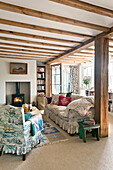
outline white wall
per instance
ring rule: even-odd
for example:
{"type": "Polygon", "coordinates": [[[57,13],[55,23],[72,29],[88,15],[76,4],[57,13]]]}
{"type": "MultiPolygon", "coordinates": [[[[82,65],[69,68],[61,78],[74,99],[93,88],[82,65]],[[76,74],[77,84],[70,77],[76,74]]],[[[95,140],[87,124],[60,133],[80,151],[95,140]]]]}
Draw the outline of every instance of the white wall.
{"type": "Polygon", "coordinates": [[[36,65],[36,61],[30,60],[25,60],[9,59],[0,59],[0,104],[5,104],[6,102],[6,82],[30,82],[30,94],[31,92],[30,97],[30,102],[35,101],[36,101],[37,89],[37,78],[36,74],[37,70],[36,65]],[[28,65],[28,71],[26,75],[16,75],[10,74],[10,62],[27,63],[28,65]]]}

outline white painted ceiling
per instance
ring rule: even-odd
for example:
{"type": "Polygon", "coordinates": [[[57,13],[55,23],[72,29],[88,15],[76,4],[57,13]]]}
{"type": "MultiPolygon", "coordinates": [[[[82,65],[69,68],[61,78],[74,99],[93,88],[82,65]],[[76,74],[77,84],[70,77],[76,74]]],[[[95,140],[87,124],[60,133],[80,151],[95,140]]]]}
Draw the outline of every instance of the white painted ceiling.
{"type": "MultiPolygon", "coordinates": [[[[3,2],[28,8],[48,13],[53,14],[60,16],[65,17],[72,19],[76,19],[77,20],[95,24],[108,27],[113,27],[113,18],[97,14],[83,10],[82,10],[64,5],[59,4],[48,0],[1,0],[1,2],[3,2]]],[[[38,18],[34,17],[7,11],[3,10],[0,10],[0,18],[9,20],[14,21],[25,23],[52,28],[68,31],[79,33],[87,34],[90,35],[95,36],[100,33],[102,32],[97,30],[82,27],[78,26],[75,26],[67,24],[52,21],[38,18]]],[[[69,35],[63,35],[52,33],[41,31],[34,30],[23,28],[1,24],[0,25],[0,29],[6,30],[32,34],[37,35],[46,36],[54,38],[58,38],[68,40],[84,41],[87,39],[86,38],[67,36],[69,35]]],[[[113,0],[82,0],[82,1],[86,2],[106,8],[113,10],[113,0]]],[[[65,45],[67,45],[67,43],[59,43],[59,42],[43,40],[32,38],[17,36],[5,34],[0,34],[1,37],[5,37],[14,38],[32,41],[38,42],[49,43],[65,45]]],[[[28,44],[26,44],[30,47],[34,46],[37,47],[43,47],[47,48],[47,46],[28,44]]],[[[0,42],[9,42],[7,43],[15,44],[15,42],[11,42],[3,40],[0,40],[0,42]]],[[[67,50],[64,48],[50,47],[52,49],[60,49],[67,50]]],[[[27,43],[19,43],[18,44],[24,45],[27,43]]],[[[73,46],[73,44],[69,43],[68,44],[69,46],[73,46]]],[[[4,45],[0,45],[0,48],[5,47],[4,45]]],[[[113,45],[113,43],[110,43],[110,45],[113,45]]]]}

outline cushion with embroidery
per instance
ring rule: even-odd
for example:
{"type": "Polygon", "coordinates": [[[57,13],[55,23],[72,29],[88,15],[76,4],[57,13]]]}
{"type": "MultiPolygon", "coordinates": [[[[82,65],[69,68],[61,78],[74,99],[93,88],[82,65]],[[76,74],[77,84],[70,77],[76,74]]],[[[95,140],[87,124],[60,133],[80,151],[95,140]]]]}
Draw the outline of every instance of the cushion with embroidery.
{"type": "Polygon", "coordinates": [[[67,106],[71,101],[71,97],[69,97],[59,96],[59,101],[58,105],[61,106],[67,106]]]}
{"type": "Polygon", "coordinates": [[[52,97],[51,105],[52,104],[58,105],[59,101],[59,96],[65,96],[65,93],[64,95],[62,94],[53,94],[52,97]]]}

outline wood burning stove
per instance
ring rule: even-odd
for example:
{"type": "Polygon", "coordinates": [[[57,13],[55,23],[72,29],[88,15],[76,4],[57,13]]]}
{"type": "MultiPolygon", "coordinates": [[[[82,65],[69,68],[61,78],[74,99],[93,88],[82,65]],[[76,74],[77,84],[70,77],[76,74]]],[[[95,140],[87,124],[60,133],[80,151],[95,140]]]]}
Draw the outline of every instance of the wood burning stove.
{"type": "Polygon", "coordinates": [[[12,94],[12,105],[14,106],[21,107],[22,105],[23,103],[24,105],[24,94],[20,94],[20,82],[16,82],[16,94],[12,94]]]}

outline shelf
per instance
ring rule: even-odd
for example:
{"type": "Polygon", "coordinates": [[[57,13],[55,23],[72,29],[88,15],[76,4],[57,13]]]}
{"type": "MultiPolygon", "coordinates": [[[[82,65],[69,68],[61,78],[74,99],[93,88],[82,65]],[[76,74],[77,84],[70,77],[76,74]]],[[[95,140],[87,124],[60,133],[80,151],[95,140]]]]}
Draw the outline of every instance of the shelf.
{"type": "Polygon", "coordinates": [[[39,79],[46,79],[44,78],[36,78],[39,79]]]}
{"type": "Polygon", "coordinates": [[[37,86],[45,86],[45,84],[37,84],[37,86]]]}
{"type": "Polygon", "coordinates": [[[37,73],[44,73],[45,75],[45,72],[38,71],[37,73]]]}
{"type": "Polygon", "coordinates": [[[42,92],[40,91],[44,92],[46,90],[37,90],[37,92],[42,92]]]}
{"type": "Polygon", "coordinates": [[[37,92],[40,93],[42,92],[43,93],[46,95],[46,66],[38,66],[37,64],[37,92]],[[41,70],[42,70],[42,71],[41,72],[41,70]],[[39,77],[38,78],[38,76],[39,76],[39,77]],[[41,76],[42,76],[42,77],[41,78],[41,76]],[[43,83],[43,84],[42,85],[42,83],[43,83]],[[42,90],[41,91],[41,89],[42,89],[42,90]]]}

